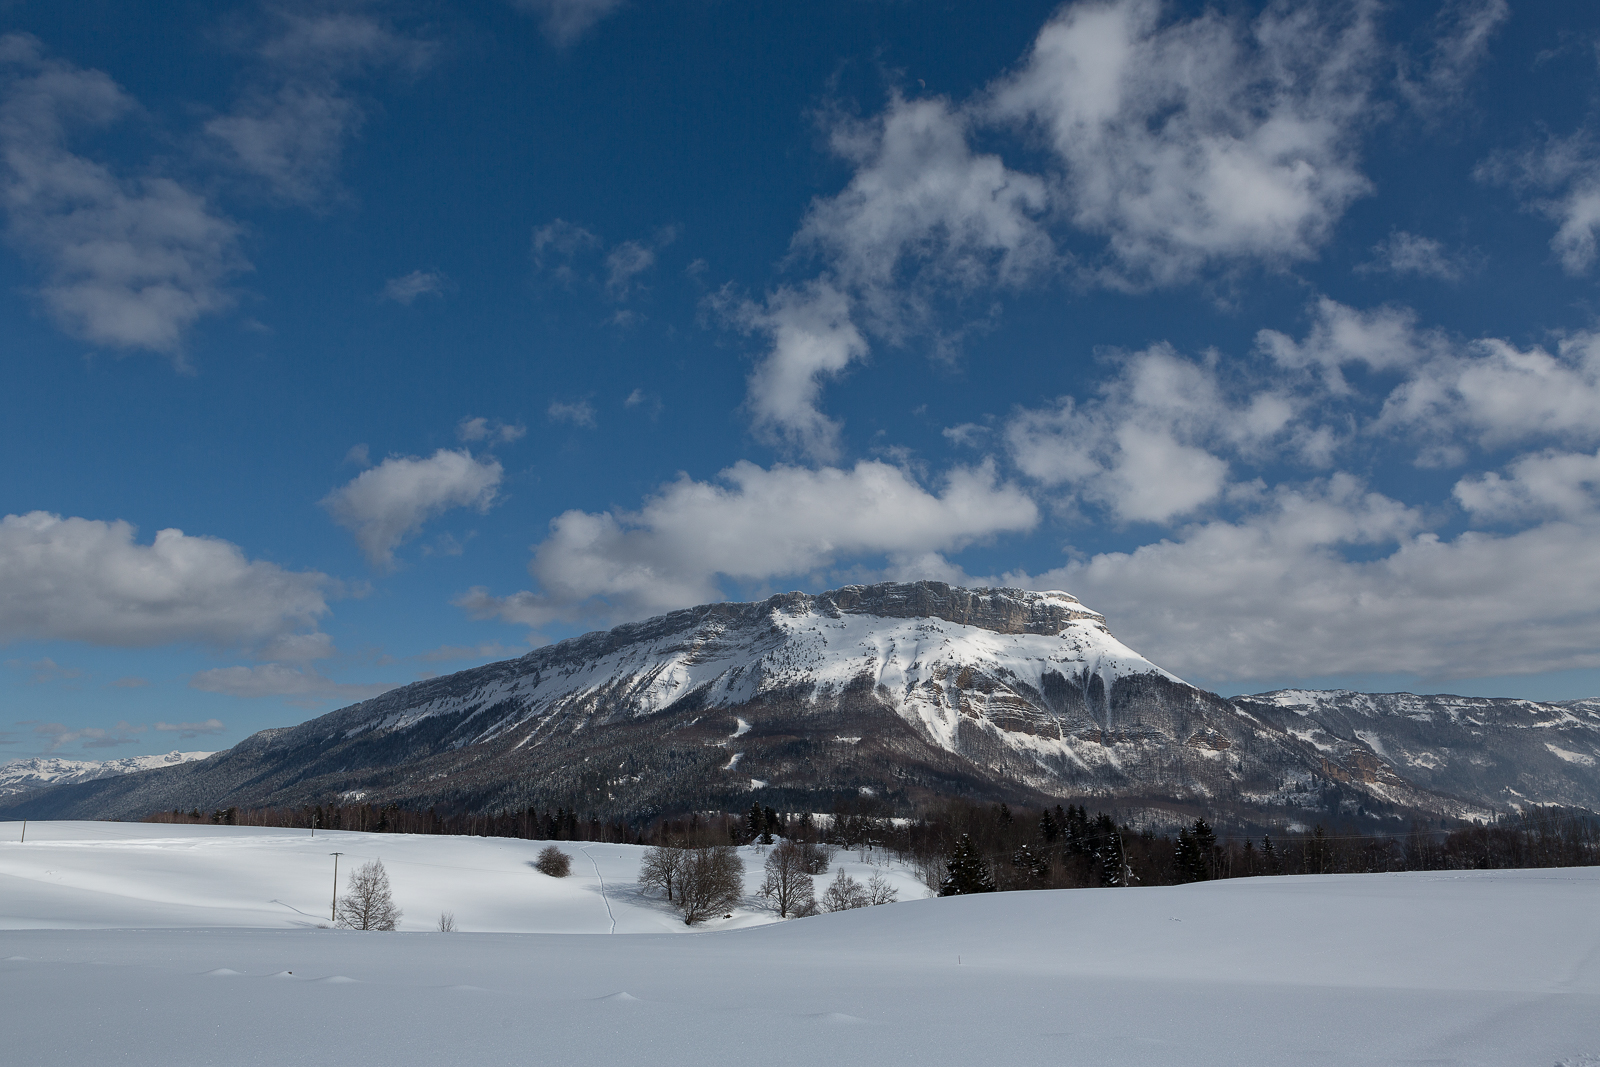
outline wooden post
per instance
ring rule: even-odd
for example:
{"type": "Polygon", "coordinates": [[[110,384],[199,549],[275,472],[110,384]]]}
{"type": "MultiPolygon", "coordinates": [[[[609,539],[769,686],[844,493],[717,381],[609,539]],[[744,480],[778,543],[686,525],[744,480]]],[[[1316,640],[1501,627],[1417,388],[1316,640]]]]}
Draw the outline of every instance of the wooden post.
{"type": "Polygon", "coordinates": [[[332,902],[330,906],[330,922],[336,921],[337,895],[337,879],[338,857],[343,854],[340,852],[329,853],[335,858],[333,881],[333,895],[332,902]]]}

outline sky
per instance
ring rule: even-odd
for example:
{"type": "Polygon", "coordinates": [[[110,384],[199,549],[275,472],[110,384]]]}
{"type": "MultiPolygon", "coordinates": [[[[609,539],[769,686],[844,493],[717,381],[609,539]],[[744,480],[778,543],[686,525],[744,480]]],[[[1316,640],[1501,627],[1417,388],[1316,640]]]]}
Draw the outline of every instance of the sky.
{"type": "Polygon", "coordinates": [[[1169,671],[1225,695],[1297,686],[1575,699],[1600,693],[1600,10],[1572,3],[992,3],[830,0],[794,6],[675,0],[113,4],[103,0],[0,0],[0,449],[0,759],[217,749],[404,684],[678,607],[889,579],[1066,590],[1105,615],[1112,633],[1169,671]]]}

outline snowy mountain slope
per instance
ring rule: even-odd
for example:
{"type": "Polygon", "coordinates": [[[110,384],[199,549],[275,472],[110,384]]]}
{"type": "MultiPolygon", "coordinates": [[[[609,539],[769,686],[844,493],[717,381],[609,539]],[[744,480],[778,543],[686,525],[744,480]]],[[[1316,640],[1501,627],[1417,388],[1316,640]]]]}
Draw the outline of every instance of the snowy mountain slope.
{"type": "Polygon", "coordinates": [[[1285,690],[1234,699],[1233,704],[1303,740],[1326,757],[1330,774],[1370,779],[1368,787],[1399,776],[1425,789],[1471,798],[1504,812],[1542,803],[1597,809],[1600,799],[1600,700],[1548,703],[1514,699],[1337,691],[1285,690]]]}
{"type": "Polygon", "coordinates": [[[606,898],[576,853],[573,878],[558,883],[530,872],[502,840],[350,834],[298,844],[252,828],[79,824],[44,848],[0,841],[0,951],[0,1002],[8,1008],[7,1062],[52,1067],[108,1062],[145,1067],[335,1063],[352,1067],[428,1067],[455,1063],[760,1064],[1095,1064],[1104,1067],[1371,1067],[1379,1064],[1588,1065],[1600,1058],[1600,911],[1594,908],[1600,868],[1237,879],[1173,887],[1014,893],[928,899],[774,924],[665,937],[669,926],[627,925],[628,862],[591,845],[606,882],[606,898]],[[407,927],[394,935],[314,929],[331,887],[332,850],[384,857],[407,927]],[[422,932],[443,906],[481,933],[422,932]],[[86,842],[93,829],[180,838],[86,842]],[[30,899],[13,904],[24,864],[30,899]],[[65,881],[99,873],[103,889],[65,881]],[[606,902],[622,917],[611,935],[606,902]]]}
{"type": "Polygon", "coordinates": [[[1452,717],[1440,704],[1428,728],[1413,713],[1366,713],[1341,696],[1273,694],[1230,701],[1188,685],[1116,640],[1102,617],[1064,592],[958,588],[921,582],[848,587],[816,595],[789,592],[758,603],[708,605],[542,647],[522,657],[409,685],[295,727],[261,732],[211,760],[128,779],[59,787],[0,808],[32,817],[134,817],[163,808],[316,803],[339,797],[474,810],[564,805],[588,812],[631,817],[669,809],[744,809],[753,798],[790,810],[829,810],[838,800],[873,795],[902,807],[950,794],[1032,802],[1074,799],[1101,805],[1234,813],[1267,821],[1328,811],[1404,820],[1422,813],[1474,818],[1519,802],[1567,803],[1600,809],[1600,774],[1590,760],[1597,711],[1579,706],[1512,711],[1488,700],[1452,717]],[[1550,744],[1532,772],[1486,771],[1501,736],[1527,740],[1535,733],[1550,744]],[[1509,715],[1564,726],[1519,734],[1472,723],[1509,715]],[[1467,732],[1451,744],[1424,744],[1428,730],[1467,732]]]}
{"type": "Polygon", "coordinates": [[[103,761],[72,760],[53,757],[39,757],[15,760],[0,765],[0,798],[56,785],[90,781],[111,776],[139,772],[207,758],[211,752],[174,752],[164,754],[129,757],[103,761]]]}

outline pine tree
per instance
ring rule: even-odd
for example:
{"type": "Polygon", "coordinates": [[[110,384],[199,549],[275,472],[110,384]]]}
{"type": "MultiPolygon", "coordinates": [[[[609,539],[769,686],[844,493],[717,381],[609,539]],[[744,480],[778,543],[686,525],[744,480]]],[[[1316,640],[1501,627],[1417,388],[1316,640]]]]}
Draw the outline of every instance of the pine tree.
{"type": "Polygon", "coordinates": [[[1047,808],[1041,816],[1038,832],[1041,839],[1047,844],[1053,844],[1059,835],[1059,827],[1047,808]]]}
{"type": "Polygon", "coordinates": [[[963,834],[957,842],[947,865],[947,875],[940,887],[939,895],[944,896],[996,891],[986,862],[973,844],[969,835],[963,834]]]}

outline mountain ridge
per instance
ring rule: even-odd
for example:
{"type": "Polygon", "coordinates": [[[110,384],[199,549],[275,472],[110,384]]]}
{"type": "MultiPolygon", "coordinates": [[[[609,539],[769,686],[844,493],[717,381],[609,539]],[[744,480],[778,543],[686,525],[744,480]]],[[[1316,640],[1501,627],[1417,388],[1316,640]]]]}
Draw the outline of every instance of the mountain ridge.
{"type": "Polygon", "coordinates": [[[1228,700],[1190,685],[1115,639],[1102,616],[1065,592],[959,588],[932,581],[844,587],[818,594],[782,593],[757,602],[704,605],[546,645],[519,657],[408,685],[292,727],[263,731],[204,761],[119,780],[55,787],[8,809],[85,817],[131,817],[161,808],[311,803],[341,797],[461,810],[497,810],[541,804],[634,818],[668,810],[747,807],[753,794],[774,806],[812,810],[867,798],[909,808],[947,796],[1237,811],[1263,821],[1329,811],[1370,818],[1481,817],[1522,804],[1557,803],[1600,809],[1600,701],[1563,707],[1536,702],[1285,690],[1228,700]]]}

